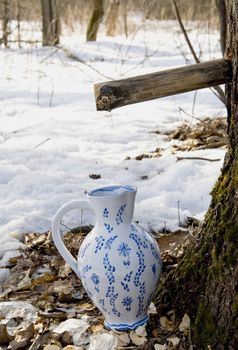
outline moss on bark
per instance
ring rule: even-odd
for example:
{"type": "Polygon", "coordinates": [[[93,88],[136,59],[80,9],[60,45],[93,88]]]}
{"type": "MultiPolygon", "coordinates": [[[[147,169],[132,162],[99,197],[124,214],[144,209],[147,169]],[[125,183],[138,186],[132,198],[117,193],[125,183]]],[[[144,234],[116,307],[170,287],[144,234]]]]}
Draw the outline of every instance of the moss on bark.
{"type": "Polygon", "coordinates": [[[238,79],[238,39],[236,34],[238,30],[238,0],[227,0],[228,26],[227,51],[231,53],[233,68],[233,81],[226,89],[228,116],[229,147],[224,162],[223,168],[220,176],[212,191],[212,201],[205,218],[204,224],[194,242],[187,249],[182,259],[175,270],[167,276],[164,284],[159,286],[155,302],[159,310],[175,308],[180,319],[186,311],[192,320],[192,331],[193,341],[200,350],[208,349],[208,345],[214,350],[228,350],[237,349],[238,339],[238,210],[238,79]]]}

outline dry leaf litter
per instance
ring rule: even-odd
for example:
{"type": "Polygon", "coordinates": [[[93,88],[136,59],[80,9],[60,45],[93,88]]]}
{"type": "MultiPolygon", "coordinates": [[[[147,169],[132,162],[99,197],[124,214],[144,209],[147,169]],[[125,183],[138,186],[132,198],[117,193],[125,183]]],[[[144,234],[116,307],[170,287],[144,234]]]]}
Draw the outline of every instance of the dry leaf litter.
{"type": "MultiPolygon", "coordinates": [[[[180,323],[176,320],[175,311],[171,310],[164,315],[158,315],[153,303],[149,307],[150,319],[146,326],[141,326],[133,331],[123,332],[105,330],[103,325],[104,319],[102,315],[91,302],[83,288],[80,281],[70,268],[59,255],[52,241],[50,232],[43,234],[30,233],[25,235],[24,247],[20,250],[9,251],[2,261],[0,268],[0,350],[7,350],[27,349],[32,350],[96,350],[129,349],[182,350],[193,349],[190,331],[190,318],[186,313],[180,323]]],[[[180,127],[175,131],[168,133],[166,137],[172,140],[178,140],[178,144],[172,146],[177,150],[185,151],[197,148],[214,148],[226,145],[226,122],[224,118],[212,119],[208,118],[200,122],[193,128],[187,124],[180,127]]],[[[163,271],[161,279],[165,278],[166,273],[175,268],[183,253],[184,248],[194,237],[194,230],[199,224],[195,218],[188,218],[186,225],[177,232],[169,233],[165,230],[160,234],[153,232],[160,245],[163,261],[163,271]]],[[[80,233],[76,230],[67,233],[64,237],[65,243],[73,255],[77,256],[78,250],[85,235],[90,231],[92,227],[85,227],[80,233]]],[[[147,157],[160,156],[162,149],[157,149],[153,152],[136,157],[137,161],[147,157]]]]}
{"type": "MultiPolygon", "coordinates": [[[[133,331],[123,332],[106,330],[103,325],[104,319],[102,315],[91,302],[77,277],[59,255],[52,241],[50,232],[43,234],[30,233],[25,235],[24,249],[20,251],[12,251],[9,263],[0,270],[4,269],[9,272],[5,275],[1,274],[2,278],[0,288],[0,350],[15,350],[19,349],[40,350],[80,350],[143,349],[147,350],[151,349],[182,350],[191,348],[190,329],[190,318],[186,314],[180,324],[176,323],[173,309],[161,317],[157,313],[153,302],[149,308],[150,320],[146,326],[141,326],[133,331]]],[[[182,254],[184,246],[191,240],[192,235],[187,229],[173,234],[157,235],[163,253],[164,271],[162,276],[175,267],[179,258],[182,254]]],[[[86,234],[69,232],[64,237],[65,243],[73,255],[77,255],[80,245],[86,234]]],[[[83,230],[88,232],[91,228],[87,228],[83,230]]]]}
{"type": "MultiPolygon", "coordinates": [[[[214,118],[206,118],[202,120],[194,118],[192,115],[192,123],[184,123],[175,130],[164,132],[157,130],[151,132],[151,133],[160,135],[164,135],[168,141],[172,141],[173,152],[182,151],[202,150],[205,149],[217,148],[227,146],[228,142],[227,129],[227,122],[226,118],[222,117],[214,118]],[[193,123],[195,119],[196,123],[193,123]]],[[[150,152],[141,154],[134,158],[139,161],[145,158],[151,158],[160,157],[163,153],[164,149],[157,147],[156,149],[150,152]]],[[[128,160],[132,158],[128,157],[125,159],[128,160]]]]}

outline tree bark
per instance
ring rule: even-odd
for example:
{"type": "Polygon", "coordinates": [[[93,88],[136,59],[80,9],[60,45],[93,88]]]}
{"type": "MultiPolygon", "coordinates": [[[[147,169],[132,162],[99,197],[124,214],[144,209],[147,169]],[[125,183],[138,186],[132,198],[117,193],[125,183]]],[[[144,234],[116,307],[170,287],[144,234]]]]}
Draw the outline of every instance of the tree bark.
{"type": "Polygon", "coordinates": [[[60,38],[60,27],[59,6],[59,0],[41,0],[42,15],[43,31],[43,46],[54,46],[59,44],[60,38]]]}
{"type": "Polygon", "coordinates": [[[198,349],[206,349],[210,348],[214,350],[237,350],[238,338],[238,96],[238,41],[237,37],[238,27],[238,0],[227,0],[227,22],[228,26],[227,45],[226,49],[230,54],[233,64],[233,76],[232,83],[226,86],[226,90],[228,113],[228,124],[229,144],[221,174],[212,192],[212,200],[202,228],[196,239],[186,251],[184,256],[175,270],[168,275],[164,284],[159,287],[156,299],[156,304],[159,309],[174,308],[180,318],[186,311],[192,320],[192,331],[193,341],[198,349]]]}
{"type": "Polygon", "coordinates": [[[220,59],[216,60],[187,66],[134,77],[118,80],[100,83],[94,85],[97,110],[105,110],[109,111],[116,108],[131,104],[154,99],[162,97],[204,88],[226,83],[231,81],[232,76],[230,60],[220,59]]]}
{"type": "Polygon", "coordinates": [[[227,20],[226,5],[225,0],[216,0],[216,4],[218,12],[220,23],[220,42],[222,54],[224,56],[226,44],[227,28],[227,20]]]}
{"type": "Polygon", "coordinates": [[[10,33],[9,26],[9,20],[10,22],[9,15],[9,2],[8,0],[4,0],[3,3],[3,42],[5,47],[8,47],[8,37],[10,33]]]}
{"type": "Polygon", "coordinates": [[[98,29],[101,22],[104,14],[103,7],[103,0],[94,0],[94,6],[92,14],[88,25],[87,32],[87,38],[86,36],[87,41],[96,41],[98,29]]]}
{"type": "Polygon", "coordinates": [[[119,4],[119,0],[110,0],[109,5],[109,7],[106,18],[106,35],[109,36],[115,36],[118,18],[119,4]]]}

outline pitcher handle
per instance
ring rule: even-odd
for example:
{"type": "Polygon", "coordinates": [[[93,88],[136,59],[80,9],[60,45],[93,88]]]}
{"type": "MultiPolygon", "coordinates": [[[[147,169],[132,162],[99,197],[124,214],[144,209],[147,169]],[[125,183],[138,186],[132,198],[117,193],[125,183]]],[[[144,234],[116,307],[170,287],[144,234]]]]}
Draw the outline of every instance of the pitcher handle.
{"type": "Polygon", "coordinates": [[[66,247],[62,239],[60,229],[61,220],[66,213],[74,209],[78,209],[78,208],[82,209],[82,206],[89,206],[89,202],[86,200],[75,200],[65,204],[57,210],[57,211],[53,218],[52,225],[52,236],[54,243],[60,254],[66,262],[72,269],[76,274],[79,278],[80,277],[79,275],[77,261],[72,255],[66,247]]]}

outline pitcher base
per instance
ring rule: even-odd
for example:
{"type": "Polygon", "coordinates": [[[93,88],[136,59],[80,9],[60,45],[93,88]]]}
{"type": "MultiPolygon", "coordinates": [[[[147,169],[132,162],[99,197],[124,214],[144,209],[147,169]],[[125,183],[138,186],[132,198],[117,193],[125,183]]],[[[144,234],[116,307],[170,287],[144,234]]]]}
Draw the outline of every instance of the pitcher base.
{"type": "Polygon", "coordinates": [[[149,318],[147,315],[146,317],[133,323],[129,324],[117,323],[119,324],[110,323],[106,321],[104,323],[105,328],[113,330],[124,331],[129,330],[133,330],[140,326],[144,325],[148,320],[149,318]]]}

